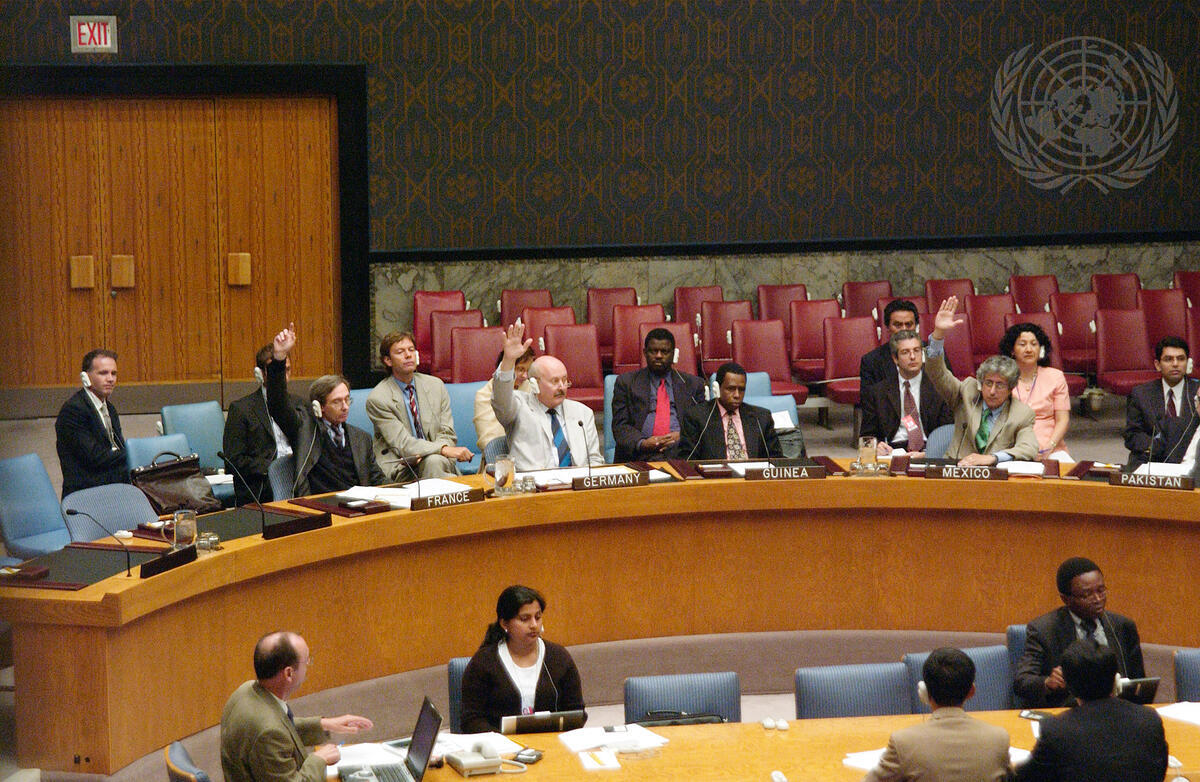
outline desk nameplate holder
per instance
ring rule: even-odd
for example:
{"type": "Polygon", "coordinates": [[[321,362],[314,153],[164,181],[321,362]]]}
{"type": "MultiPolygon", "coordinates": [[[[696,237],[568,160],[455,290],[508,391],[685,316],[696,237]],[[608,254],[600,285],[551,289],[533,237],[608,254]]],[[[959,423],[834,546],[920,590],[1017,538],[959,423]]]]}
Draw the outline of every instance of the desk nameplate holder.
{"type": "Polygon", "coordinates": [[[587,490],[650,485],[649,473],[644,471],[621,473],[606,472],[573,478],[572,483],[572,490],[587,490]]]}
{"type": "Polygon", "coordinates": [[[417,497],[412,499],[410,505],[410,510],[416,511],[484,501],[484,488],[476,488],[465,488],[461,491],[417,497]]]}
{"type": "Polygon", "coordinates": [[[1189,476],[1143,475],[1121,472],[1115,472],[1109,475],[1109,485],[1133,487],[1165,489],[1188,491],[1192,491],[1194,487],[1194,480],[1189,476]]]}
{"type": "Polygon", "coordinates": [[[284,514],[293,517],[283,521],[267,524],[262,532],[263,540],[271,540],[299,533],[332,526],[331,516],[329,512],[313,514],[289,512],[284,514]]]}
{"type": "Polygon", "coordinates": [[[993,466],[928,465],[926,469],[925,478],[968,480],[1007,480],[1009,476],[1008,472],[993,466]]]}

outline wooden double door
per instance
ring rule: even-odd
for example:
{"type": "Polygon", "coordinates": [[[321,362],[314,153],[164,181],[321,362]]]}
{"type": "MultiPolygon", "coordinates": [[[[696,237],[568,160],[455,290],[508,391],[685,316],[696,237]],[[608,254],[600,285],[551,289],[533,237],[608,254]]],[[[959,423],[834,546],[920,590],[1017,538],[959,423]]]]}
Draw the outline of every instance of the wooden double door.
{"type": "Polygon", "coordinates": [[[340,370],[341,357],[336,150],[336,105],[328,97],[220,98],[33,98],[0,101],[0,287],[11,301],[0,334],[0,389],[29,389],[75,384],[82,354],[101,345],[118,351],[121,384],[199,383],[220,386],[252,376],[253,353],[289,321],[296,321],[300,339],[292,364],[295,378],[340,370]]]}

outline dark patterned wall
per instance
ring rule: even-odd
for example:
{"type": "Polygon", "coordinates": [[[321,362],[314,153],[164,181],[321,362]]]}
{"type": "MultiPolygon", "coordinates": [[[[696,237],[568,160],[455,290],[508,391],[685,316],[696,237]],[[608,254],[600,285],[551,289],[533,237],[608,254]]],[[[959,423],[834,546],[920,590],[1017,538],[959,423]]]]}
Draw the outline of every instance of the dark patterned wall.
{"type": "MultiPolygon", "coordinates": [[[[371,247],[377,249],[672,243],[1186,230],[1198,227],[1196,86],[1200,39],[1195,3],[1116,0],[873,0],[677,1],[591,0],[360,0],[220,2],[216,0],[0,0],[0,44],[7,62],[87,62],[69,52],[67,16],[104,12],[118,15],[120,54],[96,62],[367,62],[370,76],[371,247]],[[1024,61],[1060,38],[1096,35],[1137,54],[1139,44],[1158,54],[1173,74],[1179,100],[1173,120],[1164,103],[1125,107],[1156,120],[1131,148],[1123,176],[1151,172],[1127,190],[1083,181],[1049,190],[1034,188],[1004,157],[989,124],[989,104],[1006,58],[1031,44],[1024,61]]],[[[1060,97],[1086,132],[1115,126],[1121,113],[1094,95],[1060,97]]],[[[1142,59],[1153,88],[1165,99],[1166,70],[1142,59]]],[[[1021,148],[1013,134],[1008,151],[1038,176],[1032,148],[1021,148]]],[[[1132,65],[1113,60],[1107,71],[1132,65]]]]}

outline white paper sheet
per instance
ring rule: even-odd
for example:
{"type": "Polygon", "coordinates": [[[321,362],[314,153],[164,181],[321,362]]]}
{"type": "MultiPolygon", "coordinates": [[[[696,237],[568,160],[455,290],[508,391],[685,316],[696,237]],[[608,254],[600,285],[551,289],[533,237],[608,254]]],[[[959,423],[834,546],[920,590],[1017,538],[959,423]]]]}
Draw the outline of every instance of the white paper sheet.
{"type": "Polygon", "coordinates": [[[559,484],[570,484],[574,478],[586,477],[590,475],[616,474],[628,474],[636,471],[624,465],[606,465],[604,466],[594,466],[590,468],[586,466],[522,472],[516,472],[516,478],[520,479],[527,475],[533,477],[536,484],[541,487],[559,484]]]}
{"type": "Polygon", "coordinates": [[[744,478],[748,469],[763,469],[770,467],[770,463],[766,461],[756,461],[752,462],[728,462],[729,466],[737,476],[744,478]]]}
{"type": "Polygon", "coordinates": [[[382,501],[388,503],[395,509],[406,509],[410,507],[411,500],[416,497],[425,497],[457,492],[470,487],[466,484],[446,479],[425,479],[396,488],[385,488],[366,486],[354,486],[337,494],[339,501],[354,500],[382,501]]]}
{"type": "Polygon", "coordinates": [[[998,464],[997,468],[1007,472],[1011,475],[1036,476],[1043,476],[1045,469],[1042,463],[1034,461],[1022,461],[1014,460],[998,464]]]}
{"type": "Polygon", "coordinates": [[[1157,709],[1159,716],[1193,724],[1200,725],[1200,702],[1178,702],[1161,707],[1157,709]]]}
{"type": "Polygon", "coordinates": [[[362,742],[364,743],[347,744],[340,747],[341,761],[330,767],[329,775],[336,776],[338,765],[354,766],[375,765],[392,765],[403,763],[406,756],[406,750],[393,748],[381,743],[362,742]]]}
{"type": "MultiPolygon", "coordinates": [[[[874,768],[884,753],[886,749],[876,749],[857,752],[847,753],[843,760],[845,766],[859,770],[868,771],[874,768]]],[[[1030,751],[1019,748],[1009,747],[1010,762],[1015,766],[1026,762],[1030,755],[1030,751]]]]}
{"type": "Polygon", "coordinates": [[[772,414],[773,425],[776,430],[789,430],[795,428],[792,418],[787,411],[773,411],[772,414]]]}
{"type": "Polygon", "coordinates": [[[637,752],[662,746],[668,743],[667,739],[637,724],[608,727],[586,727],[560,734],[558,739],[570,750],[575,753],[600,748],[605,748],[620,752],[637,752]]]}

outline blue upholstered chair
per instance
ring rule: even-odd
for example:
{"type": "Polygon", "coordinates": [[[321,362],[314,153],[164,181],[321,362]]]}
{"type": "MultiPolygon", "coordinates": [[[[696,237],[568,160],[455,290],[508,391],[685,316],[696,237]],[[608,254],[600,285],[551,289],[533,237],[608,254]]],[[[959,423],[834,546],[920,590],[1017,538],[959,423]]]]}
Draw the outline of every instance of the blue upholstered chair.
{"type": "Polygon", "coordinates": [[[645,719],[649,711],[668,710],[698,714],[709,713],[721,715],[728,722],[739,722],[741,717],[740,706],[740,681],[737,672],[720,672],[634,677],[627,678],[624,683],[625,723],[633,723],[645,719]]]}
{"type": "Polygon", "coordinates": [[[1176,691],[1176,701],[1200,702],[1200,649],[1194,648],[1176,650],[1173,657],[1175,675],[1176,691]]]}
{"type": "Polygon", "coordinates": [[[189,754],[180,741],[174,741],[164,749],[164,759],[168,777],[168,782],[210,782],[210,777],[205,771],[194,764],[189,754]]]}
{"type": "Polygon", "coordinates": [[[796,714],[798,719],[901,714],[911,713],[910,685],[908,671],[903,662],[842,665],[800,668],[795,673],[796,714]]]}
{"type": "Polygon", "coordinates": [[[179,433],[145,438],[127,438],[126,443],[126,453],[127,465],[131,471],[138,467],[149,465],[158,454],[165,452],[173,453],[182,457],[193,453],[186,435],[179,433]]]}
{"type": "Polygon", "coordinates": [[[954,428],[952,424],[947,424],[936,428],[931,432],[926,439],[926,447],[925,451],[927,458],[943,458],[951,442],[954,428]]]}
{"type": "Polygon", "coordinates": [[[24,560],[59,550],[72,541],[55,491],[40,457],[33,453],[0,460],[0,535],[9,554],[24,560]]]}
{"type": "Polygon", "coordinates": [[[508,452],[508,446],[506,437],[502,436],[492,440],[485,444],[483,455],[483,462],[486,464],[495,464],[499,456],[508,452]]]}
{"type": "Polygon", "coordinates": [[[273,500],[278,501],[292,498],[295,481],[295,468],[296,458],[294,453],[284,457],[276,458],[268,467],[268,480],[271,487],[273,500]]]}
{"type": "Polygon", "coordinates": [[[471,657],[456,657],[449,661],[447,666],[450,732],[457,734],[462,732],[462,680],[466,667],[471,657]]]}
{"type": "MultiPolygon", "coordinates": [[[[1008,649],[1002,645],[982,647],[972,647],[961,650],[974,662],[976,670],[975,679],[976,694],[963,704],[966,710],[980,711],[1003,710],[1012,708],[1012,679],[1009,666],[1008,649]]],[[[907,668],[910,679],[910,693],[912,712],[917,713],[929,713],[929,707],[919,701],[916,684],[922,679],[922,669],[929,652],[904,654],[903,662],[907,668]]]]}
{"type": "Polygon", "coordinates": [[[458,468],[462,474],[476,474],[481,466],[482,454],[477,445],[477,435],[473,419],[475,394],[485,385],[486,381],[463,383],[452,383],[446,384],[458,444],[471,450],[473,457],[471,461],[458,463],[458,468]]]}
{"type": "Polygon", "coordinates": [[[374,437],[375,433],[374,426],[366,411],[366,400],[372,388],[350,389],[351,403],[348,416],[347,423],[364,430],[367,434],[374,437]]]}
{"type": "Polygon", "coordinates": [[[1011,677],[1014,681],[1018,663],[1024,651],[1027,634],[1027,624],[1014,624],[1006,627],[1006,643],[1011,677]]]}
{"type": "Polygon", "coordinates": [[[79,490],[64,497],[61,504],[72,541],[90,541],[109,536],[110,531],[136,529],[139,524],[157,520],[157,515],[146,496],[141,490],[130,484],[111,484],[79,490]],[[95,522],[86,515],[70,515],[65,513],[70,510],[77,510],[95,517],[95,522]]]}
{"type": "Polygon", "coordinates": [[[744,403],[754,405],[765,408],[772,412],[787,412],[794,428],[799,425],[796,401],[791,395],[783,395],[751,396],[747,395],[744,399],[744,403]]]}
{"type": "Polygon", "coordinates": [[[612,407],[615,384],[617,375],[609,374],[604,377],[603,414],[604,455],[606,462],[612,463],[615,455],[615,441],[612,431],[613,416],[612,407]]]}
{"type": "MultiPolygon", "coordinates": [[[[225,468],[224,461],[216,455],[221,450],[225,420],[220,403],[216,401],[164,406],[160,412],[164,435],[184,434],[192,451],[198,455],[200,468],[213,470],[225,468]]],[[[234,486],[230,483],[212,486],[214,494],[226,507],[234,503],[234,486]]]]}

